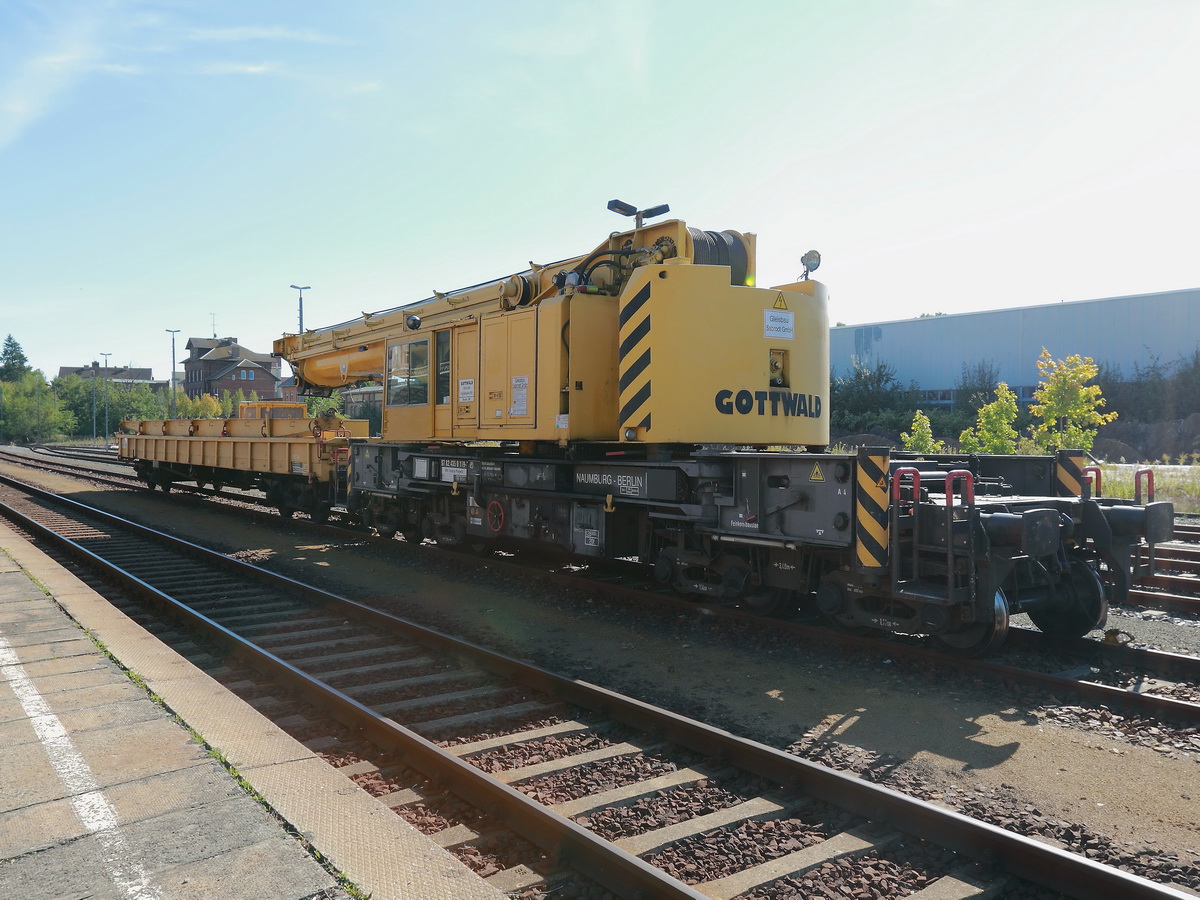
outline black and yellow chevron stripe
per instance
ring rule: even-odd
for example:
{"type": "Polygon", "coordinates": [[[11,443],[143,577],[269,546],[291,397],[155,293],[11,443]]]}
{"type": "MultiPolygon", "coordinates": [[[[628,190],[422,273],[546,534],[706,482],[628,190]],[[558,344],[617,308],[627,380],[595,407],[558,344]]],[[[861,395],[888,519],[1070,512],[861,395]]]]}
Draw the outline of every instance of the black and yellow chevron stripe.
{"type": "Polygon", "coordinates": [[[1055,481],[1055,496],[1072,497],[1082,496],[1083,480],[1083,470],[1087,463],[1087,456],[1076,451],[1058,450],[1056,454],[1055,481]]]}
{"type": "Polygon", "coordinates": [[[856,556],[859,567],[871,569],[884,568],[888,563],[889,530],[888,477],[890,455],[885,448],[860,448],[858,452],[856,487],[856,556]]]}
{"type": "Polygon", "coordinates": [[[649,429],[651,425],[650,401],[652,394],[652,384],[650,376],[651,349],[650,345],[651,321],[648,303],[651,291],[648,283],[621,307],[619,315],[619,428],[631,427],[649,429]]]}

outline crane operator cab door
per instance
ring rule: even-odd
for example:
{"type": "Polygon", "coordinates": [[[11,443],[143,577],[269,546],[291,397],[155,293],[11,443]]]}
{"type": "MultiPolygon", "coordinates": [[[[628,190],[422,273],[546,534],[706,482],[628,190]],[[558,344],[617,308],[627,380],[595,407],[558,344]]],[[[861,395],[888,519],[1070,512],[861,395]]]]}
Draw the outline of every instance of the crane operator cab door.
{"type": "Polygon", "coordinates": [[[433,333],[433,358],[432,363],[434,388],[433,392],[434,412],[434,435],[438,437],[451,437],[452,430],[453,401],[451,375],[451,353],[452,333],[450,329],[444,329],[433,333]]]}
{"type": "Polygon", "coordinates": [[[430,397],[430,335],[391,344],[387,347],[387,365],[384,414],[382,434],[385,439],[406,436],[414,438],[429,435],[432,429],[430,397]]]}
{"type": "Polygon", "coordinates": [[[387,378],[383,437],[392,440],[418,440],[455,437],[472,439],[478,424],[475,390],[478,354],[478,329],[473,325],[466,328],[445,328],[402,342],[390,344],[387,351],[387,378]]]}
{"type": "Polygon", "coordinates": [[[450,408],[452,419],[452,436],[472,440],[478,427],[478,397],[479,381],[478,377],[479,333],[478,325],[473,322],[468,325],[456,326],[449,332],[451,345],[450,368],[450,408]]]}

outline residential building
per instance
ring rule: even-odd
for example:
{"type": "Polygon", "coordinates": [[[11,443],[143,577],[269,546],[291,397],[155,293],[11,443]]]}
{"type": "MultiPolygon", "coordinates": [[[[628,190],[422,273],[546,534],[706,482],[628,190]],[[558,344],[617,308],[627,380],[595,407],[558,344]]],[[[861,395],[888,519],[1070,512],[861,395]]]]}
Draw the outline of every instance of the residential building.
{"type": "Polygon", "coordinates": [[[114,384],[124,384],[129,385],[146,384],[156,391],[167,391],[168,381],[153,379],[151,368],[139,368],[124,366],[104,366],[94,360],[90,365],[81,367],[73,366],[61,366],[58,371],[58,378],[74,374],[83,379],[98,379],[112,382],[114,384]]]}
{"type": "Polygon", "coordinates": [[[279,399],[280,361],[267,353],[258,353],[240,345],[235,337],[213,338],[192,338],[187,341],[185,348],[188,355],[183,361],[184,375],[183,389],[188,397],[195,398],[207,393],[219,398],[226,391],[232,393],[241,390],[248,396],[253,390],[260,399],[279,399]]]}

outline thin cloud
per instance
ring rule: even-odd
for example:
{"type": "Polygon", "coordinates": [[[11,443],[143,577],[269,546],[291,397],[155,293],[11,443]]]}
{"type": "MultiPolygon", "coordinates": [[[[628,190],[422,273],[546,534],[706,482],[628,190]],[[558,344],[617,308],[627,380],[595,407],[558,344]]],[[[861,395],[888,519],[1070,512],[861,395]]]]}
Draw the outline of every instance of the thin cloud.
{"type": "Polygon", "coordinates": [[[15,63],[11,68],[12,73],[0,86],[0,150],[16,141],[29,126],[52,108],[60,95],[69,89],[84,72],[94,67],[96,59],[100,56],[96,40],[99,23],[90,17],[81,17],[63,23],[42,46],[36,47],[27,59],[15,63]]]}
{"type": "Polygon", "coordinates": [[[211,42],[280,41],[323,44],[344,44],[348,42],[343,39],[324,34],[310,29],[295,29],[282,26],[246,26],[225,28],[199,28],[187,29],[181,32],[185,39],[200,42],[211,42]]]}
{"type": "Polygon", "coordinates": [[[277,73],[280,69],[278,63],[265,63],[255,64],[227,63],[213,63],[206,66],[202,70],[204,74],[221,75],[264,75],[277,73]]]}

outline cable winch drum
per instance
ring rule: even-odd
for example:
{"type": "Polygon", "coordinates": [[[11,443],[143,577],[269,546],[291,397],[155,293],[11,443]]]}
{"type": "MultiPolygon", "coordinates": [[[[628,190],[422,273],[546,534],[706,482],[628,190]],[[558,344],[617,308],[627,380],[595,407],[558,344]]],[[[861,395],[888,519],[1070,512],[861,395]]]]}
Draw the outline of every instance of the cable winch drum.
{"type": "Polygon", "coordinates": [[[745,285],[748,272],[748,256],[742,236],[737,232],[727,230],[722,232],[706,231],[689,227],[688,230],[693,242],[694,252],[693,264],[727,266],[731,269],[730,282],[734,285],[745,285]]]}

